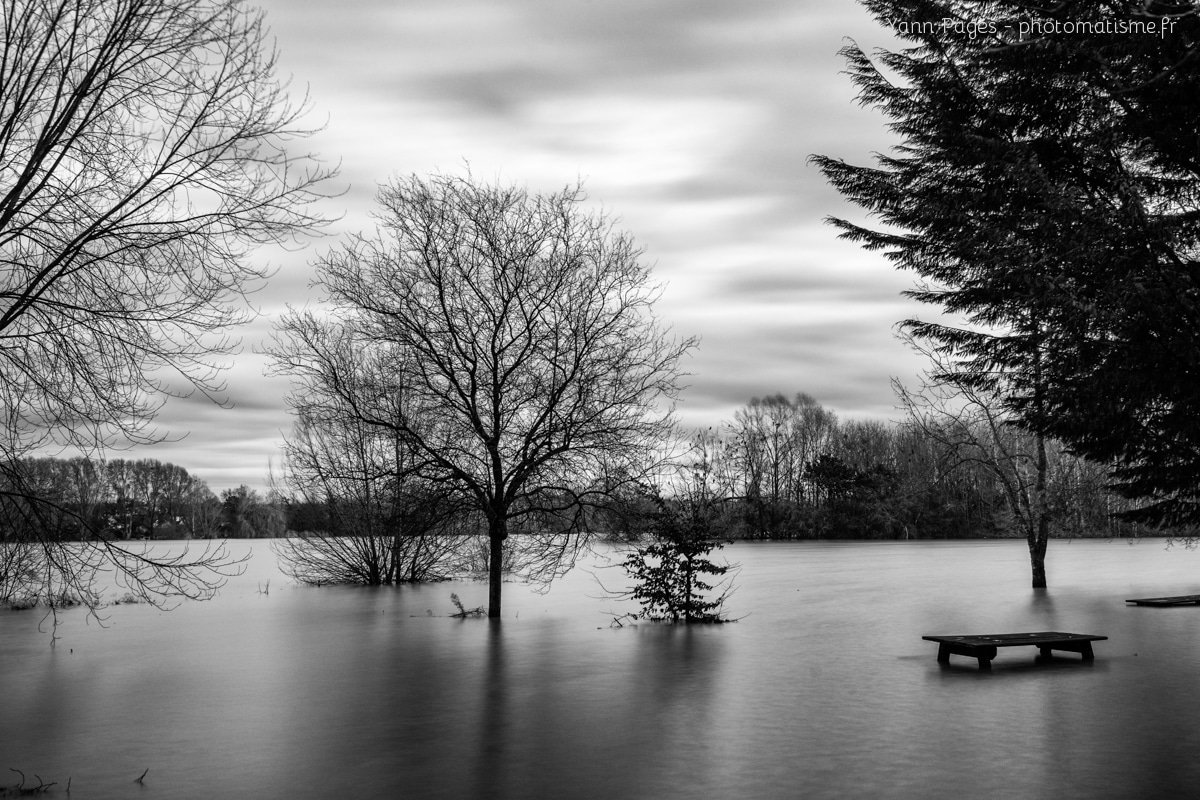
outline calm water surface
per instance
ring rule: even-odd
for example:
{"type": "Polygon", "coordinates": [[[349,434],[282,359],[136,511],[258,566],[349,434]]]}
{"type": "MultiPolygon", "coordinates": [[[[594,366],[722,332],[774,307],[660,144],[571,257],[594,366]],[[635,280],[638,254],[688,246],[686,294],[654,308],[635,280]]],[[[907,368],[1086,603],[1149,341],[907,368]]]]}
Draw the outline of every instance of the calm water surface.
{"type": "Polygon", "coordinates": [[[0,613],[0,786],[14,782],[11,766],[71,786],[71,799],[420,797],[471,798],[949,798],[954,797],[1109,798],[1189,796],[1200,783],[1200,698],[1194,674],[1200,662],[1200,608],[1127,608],[1125,597],[1200,593],[1200,554],[1156,540],[1138,541],[1052,541],[1048,593],[1028,589],[1028,558],[1022,542],[734,544],[724,552],[742,567],[731,604],[737,624],[711,627],[609,626],[611,615],[633,609],[603,596],[594,574],[612,589],[624,583],[617,569],[576,570],[543,594],[509,583],[503,623],[450,619],[452,591],[469,607],[486,602],[486,586],[469,582],[380,589],[299,587],[280,576],[267,543],[234,543],[255,550],[249,569],[214,601],[161,612],[142,606],[114,606],[104,629],[68,612],[52,649],[37,611],[0,613]],[[1002,649],[990,674],[963,658],[942,669],[923,634],[985,633],[1058,629],[1107,635],[1090,667],[1071,656],[1035,665],[1033,648],[1002,649]]]}

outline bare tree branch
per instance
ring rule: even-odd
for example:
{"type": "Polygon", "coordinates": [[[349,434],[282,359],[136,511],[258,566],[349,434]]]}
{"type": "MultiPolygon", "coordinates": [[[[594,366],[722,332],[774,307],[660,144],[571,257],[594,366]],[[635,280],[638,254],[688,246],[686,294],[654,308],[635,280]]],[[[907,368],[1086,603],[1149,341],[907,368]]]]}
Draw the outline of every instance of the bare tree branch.
{"type": "Polygon", "coordinates": [[[288,149],[310,132],[300,124],[307,103],[292,104],[279,80],[261,12],[237,0],[0,0],[0,470],[0,515],[17,523],[0,531],[2,553],[24,566],[6,577],[52,595],[70,588],[92,605],[92,583],[99,571],[112,570],[136,592],[158,599],[210,596],[233,565],[220,545],[196,555],[157,555],[113,543],[72,516],[71,509],[31,492],[21,472],[24,455],[49,447],[73,447],[85,452],[162,438],[151,424],[166,395],[198,391],[211,397],[222,388],[223,359],[238,347],[228,329],[253,315],[244,298],[263,284],[269,270],[250,261],[253,248],[315,231],[326,221],[313,208],[322,181],[334,174],[311,157],[288,149]]]}

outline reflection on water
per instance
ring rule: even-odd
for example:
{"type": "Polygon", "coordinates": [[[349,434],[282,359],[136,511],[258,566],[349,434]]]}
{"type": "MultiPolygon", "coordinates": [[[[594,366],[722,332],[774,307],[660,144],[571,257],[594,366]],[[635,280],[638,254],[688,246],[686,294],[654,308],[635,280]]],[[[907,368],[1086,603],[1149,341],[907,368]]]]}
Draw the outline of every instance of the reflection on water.
{"type": "Polygon", "coordinates": [[[185,605],[167,614],[136,605],[115,607],[104,629],[71,611],[52,649],[35,612],[0,613],[0,785],[10,766],[71,786],[71,800],[131,796],[143,798],[245,797],[650,798],[694,797],[961,797],[1080,797],[1185,796],[1197,784],[1200,704],[1192,673],[1200,658],[1200,608],[1127,608],[1124,597],[1199,593],[1198,554],[1155,541],[1052,543],[1049,591],[1029,590],[1027,554],[1022,542],[738,544],[725,552],[742,566],[731,607],[741,622],[714,627],[609,626],[610,614],[627,610],[602,594],[592,575],[578,569],[542,595],[510,583],[504,622],[449,619],[451,591],[471,606],[485,602],[485,586],[467,583],[375,589],[288,586],[259,542],[250,569],[211,603],[185,605]],[[941,668],[923,635],[1054,629],[1106,635],[1089,667],[1070,655],[1039,663],[1034,648],[1002,648],[990,674],[957,657],[941,668]],[[149,767],[143,787],[132,782],[149,767]],[[269,595],[256,591],[270,577],[269,595]]]}

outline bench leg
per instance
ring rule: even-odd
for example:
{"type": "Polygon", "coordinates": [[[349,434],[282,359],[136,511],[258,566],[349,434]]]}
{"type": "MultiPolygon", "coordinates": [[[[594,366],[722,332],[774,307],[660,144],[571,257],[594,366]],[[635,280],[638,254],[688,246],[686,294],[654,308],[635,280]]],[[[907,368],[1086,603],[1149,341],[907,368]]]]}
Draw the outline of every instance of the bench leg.
{"type": "Polygon", "coordinates": [[[1039,647],[1040,656],[1048,659],[1053,657],[1052,648],[1047,646],[1039,647]]]}
{"type": "MultiPolygon", "coordinates": [[[[1094,656],[1091,641],[1084,641],[1082,642],[1067,642],[1057,645],[1052,649],[1057,649],[1062,651],[1078,653],[1082,656],[1082,661],[1094,661],[1094,656]]],[[[1048,657],[1052,656],[1051,647],[1040,647],[1041,654],[1048,657]]]]}
{"type": "Polygon", "coordinates": [[[981,646],[958,644],[953,644],[946,642],[940,642],[937,659],[942,665],[948,665],[951,654],[955,654],[977,659],[980,669],[989,670],[991,666],[990,662],[997,655],[997,649],[993,646],[981,646]]]}
{"type": "Polygon", "coordinates": [[[991,670],[991,662],[997,655],[997,648],[993,646],[977,647],[975,653],[981,670],[991,670]]]}

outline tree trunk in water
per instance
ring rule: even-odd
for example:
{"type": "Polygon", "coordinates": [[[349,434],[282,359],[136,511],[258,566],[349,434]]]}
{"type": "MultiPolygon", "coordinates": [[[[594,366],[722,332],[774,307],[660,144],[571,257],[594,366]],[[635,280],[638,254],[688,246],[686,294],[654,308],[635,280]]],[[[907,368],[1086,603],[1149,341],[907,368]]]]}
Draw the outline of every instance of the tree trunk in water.
{"type": "Polygon", "coordinates": [[[1047,582],[1045,566],[1045,562],[1048,540],[1042,533],[1045,520],[1039,526],[1039,531],[1036,538],[1031,538],[1029,544],[1032,572],[1032,588],[1047,588],[1047,582]]]}
{"type": "Polygon", "coordinates": [[[1050,529],[1050,514],[1048,500],[1048,459],[1044,435],[1038,434],[1036,439],[1037,453],[1037,476],[1035,488],[1037,523],[1035,528],[1030,528],[1029,546],[1032,571],[1032,588],[1047,588],[1045,561],[1050,529]]]}
{"type": "Polygon", "coordinates": [[[489,619],[498,619],[501,615],[501,598],[503,555],[503,544],[506,537],[506,519],[496,519],[489,522],[489,598],[488,615],[489,619]]]}
{"type": "Polygon", "coordinates": [[[400,533],[394,532],[391,539],[390,548],[391,549],[389,563],[389,583],[396,585],[402,583],[402,569],[400,556],[401,550],[400,533]]]}
{"type": "Polygon", "coordinates": [[[685,590],[684,594],[685,622],[689,623],[693,621],[693,573],[692,558],[689,556],[685,556],[685,590]]]}

